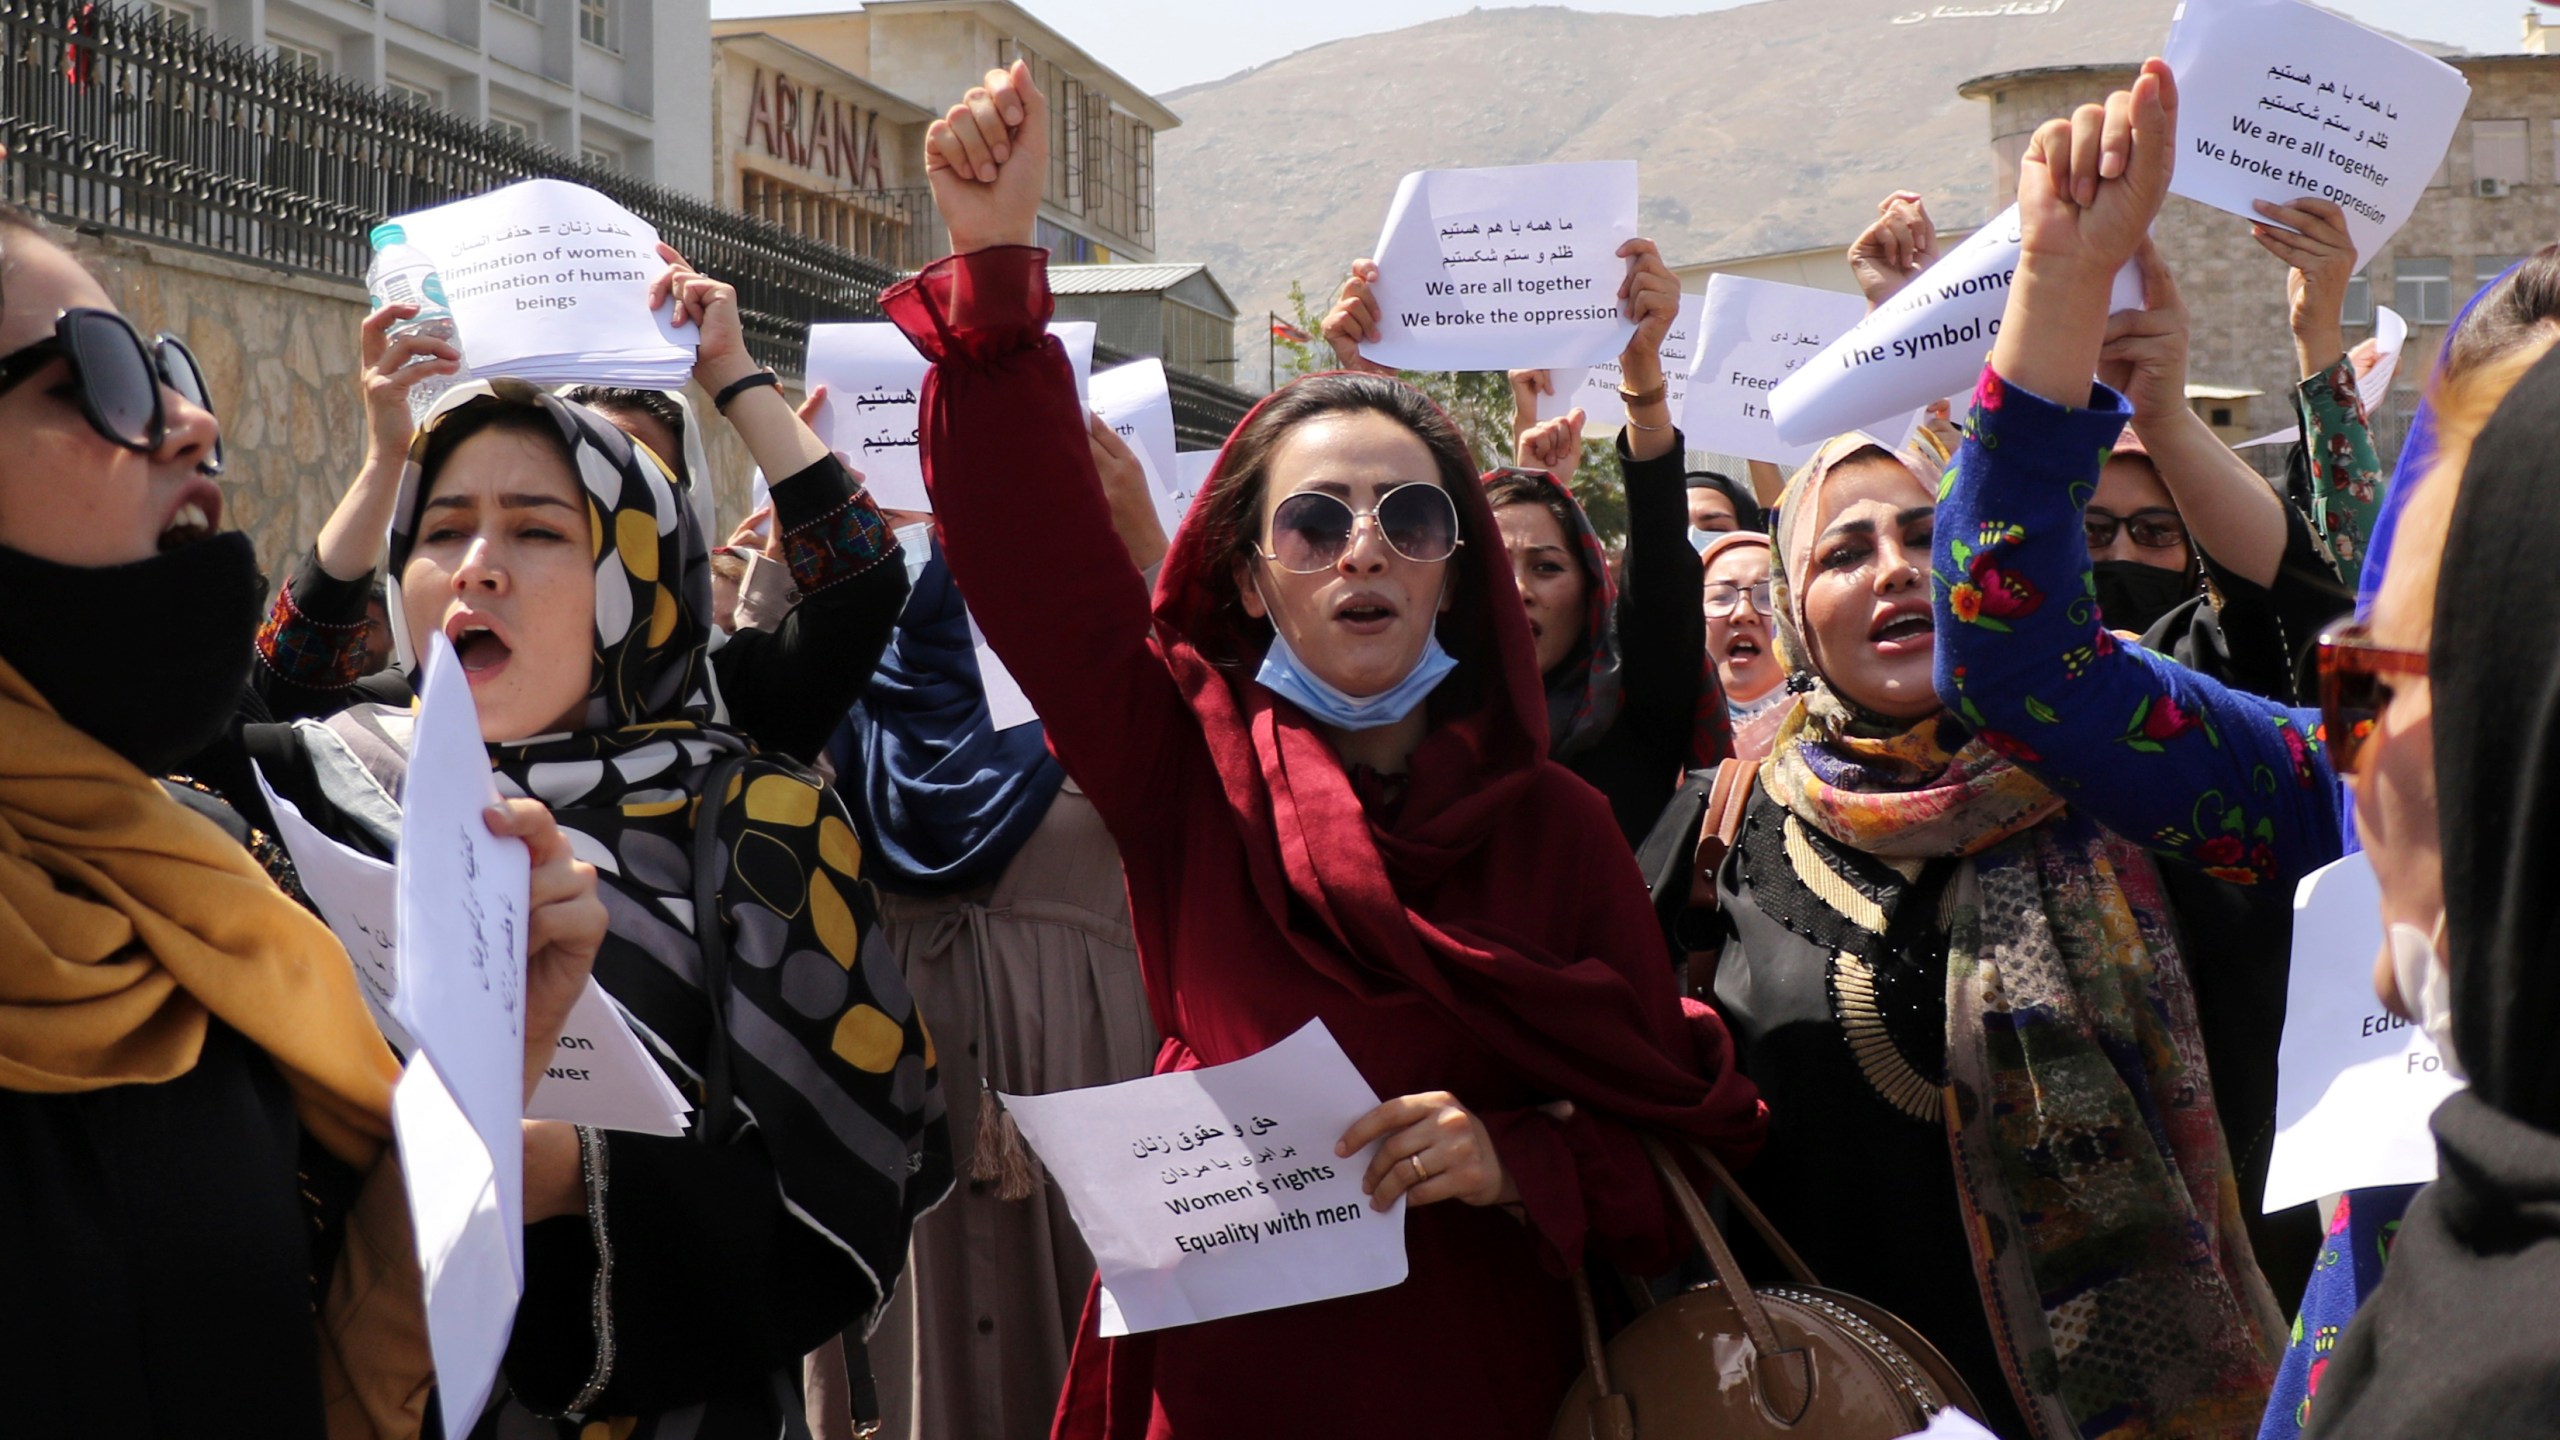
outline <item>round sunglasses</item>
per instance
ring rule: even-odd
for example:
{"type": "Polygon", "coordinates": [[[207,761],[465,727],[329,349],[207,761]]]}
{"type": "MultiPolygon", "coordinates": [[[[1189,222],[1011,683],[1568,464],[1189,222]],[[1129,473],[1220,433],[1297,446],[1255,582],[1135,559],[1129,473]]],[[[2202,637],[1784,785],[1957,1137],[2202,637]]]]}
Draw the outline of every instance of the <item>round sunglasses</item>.
{"type": "Polygon", "coordinates": [[[1360,521],[1367,519],[1394,553],[1415,564],[1447,561],[1463,542],[1458,536],[1458,515],[1448,492],[1436,483],[1416,481],[1392,487],[1368,509],[1356,509],[1339,496],[1317,491],[1302,491],[1285,498],[1273,512],[1268,547],[1258,551],[1262,558],[1291,573],[1310,574],[1333,568],[1348,550],[1360,521]]]}
{"type": "Polygon", "coordinates": [[[2084,527],[2087,544],[2092,551],[2101,550],[2112,544],[2121,527],[2136,546],[2148,549],[2168,549],[2184,544],[2188,537],[2182,521],[2173,510],[2151,509],[2120,517],[2092,508],[2084,513],[2084,527]]]}
{"type": "MultiPolygon", "coordinates": [[[[210,414],[211,398],[200,364],[180,340],[164,333],[148,343],[124,317],[112,311],[84,307],[65,310],[57,319],[53,334],[0,358],[0,394],[6,394],[61,358],[67,365],[79,409],[94,431],[111,444],[147,455],[166,445],[169,428],[161,391],[163,384],[210,414]]],[[[202,468],[206,474],[220,473],[223,449],[218,438],[202,468]]]]}

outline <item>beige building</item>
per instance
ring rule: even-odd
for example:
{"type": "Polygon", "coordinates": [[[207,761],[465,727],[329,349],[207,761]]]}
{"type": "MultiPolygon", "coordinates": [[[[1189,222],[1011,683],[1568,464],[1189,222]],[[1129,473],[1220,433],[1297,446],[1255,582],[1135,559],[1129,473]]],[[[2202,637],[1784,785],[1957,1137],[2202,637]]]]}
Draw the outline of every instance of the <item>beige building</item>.
{"type": "Polygon", "coordinates": [[[858,8],[829,14],[731,18],[714,21],[715,182],[722,202],[906,269],[933,257],[943,242],[919,169],[924,127],[989,70],[1026,58],[1050,104],[1051,170],[1039,222],[1039,238],[1060,265],[1155,259],[1155,135],[1181,122],[1164,106],[1009,0],[871,0],[858,8]]]}
{"type": "MultiPolygon", "coordinates": [[[[2349,344],[2371,334],[2376,304],[2388,305],[2410,323],[2408,343],[2389,398],[2374,419],[2386,457],[2394,453],[2449,322],[2476,289],[2523,255],[2560,238],[2560,54],[2527,53],[2443,57],[2471,83],[2470,100],[2451,147],[2412,218],[2368,264],[2349,296],[2345,317],[2349,344]]],[[[2288,394],[2298,377],[2288,328],[2285,267],[2251,240],[2245,219],[2172,195],[2153,231],[2191,313],[2190,400],[2228,438],[2275,430],[2292,423],[2288,394]]],[[[1999,205],[2014,199],[2019,158],[2036,125],[2132,82],[2135,64],[2055,66],[1986,76],[1965,83],[1960,93],[1986,104],[1999,205]]],[[[2283,463],[2281,446],[2248,452],[2265,467],[2283,463]]],[[[2528,20],[2526,46],[2540,46],[2547,33],[2528,20]]]]}

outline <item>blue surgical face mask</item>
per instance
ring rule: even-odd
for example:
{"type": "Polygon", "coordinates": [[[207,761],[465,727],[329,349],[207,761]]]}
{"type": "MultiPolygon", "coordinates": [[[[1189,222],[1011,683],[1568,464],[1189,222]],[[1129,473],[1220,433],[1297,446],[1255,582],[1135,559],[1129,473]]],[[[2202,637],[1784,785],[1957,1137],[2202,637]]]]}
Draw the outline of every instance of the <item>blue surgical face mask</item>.
{"type": "Polygon", "coordinates": [[[1437,639],[1435,618],[1432,631],[1413,669],[1395,685],[1373,696],[1354,697],[1316,676],[1297,656],[1275,624],[1269,650],[1256,678],[1262,686],[1299,707],[1313,719],[1342,730],[1365,730],[1394,724],[1409,716],[1458,664],[1437,639]]]}
{"type": "Polygon", "coordinates": [[[1701,530],[1693,525],[1687,529],[1688,538],[1694,550],[1703,553],[1708,546],[1723,535],[1731,532],[1701,530]]]}

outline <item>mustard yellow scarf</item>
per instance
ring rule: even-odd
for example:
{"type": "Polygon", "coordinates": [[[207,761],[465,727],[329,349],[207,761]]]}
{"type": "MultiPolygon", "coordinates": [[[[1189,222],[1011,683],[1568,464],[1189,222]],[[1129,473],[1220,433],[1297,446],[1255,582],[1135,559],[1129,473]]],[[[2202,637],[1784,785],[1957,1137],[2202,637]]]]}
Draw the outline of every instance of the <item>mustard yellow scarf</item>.
{"type": "Polygon", "coordinates": [[[0,1090],[56,1094],[166,1081],[189,1072],[198,1061],[210,1016],[218,1016],[270,1056],[289,1082],[304,1126],[335,1154],[360,1168],[370,1166],[389,1136],[390,1095],[400,1068],[361,1000],[346,953],[325,926],[280,892],[249,855],[220,828],[171,799],[150,777],[63,720],[13,668],[0,661],[0,1090]]]}

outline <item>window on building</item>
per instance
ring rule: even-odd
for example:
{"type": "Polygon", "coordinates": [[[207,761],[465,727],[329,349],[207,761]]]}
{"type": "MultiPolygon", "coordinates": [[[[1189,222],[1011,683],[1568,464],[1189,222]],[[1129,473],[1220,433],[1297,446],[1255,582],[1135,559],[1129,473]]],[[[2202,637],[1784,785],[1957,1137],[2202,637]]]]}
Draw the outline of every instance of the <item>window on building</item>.
{"type": "Polygon", "coordinates": [[[2484,119],[2471,122],[2472,164],[2475,183],[2493,181],[2508,185],[2523,185],[2529,180],[2526,139],[2526,122],[2520,119],[2484,119]]]}
{"type": "Polygon", "coordinates": [[[490,0],[498,8],[509,10],[529,17],[535,15],[535,0],[490,0]]]}
{"type": "Polygon", "coordinates": [[[335,69],[334,58],[325,48],[269,34],[269,44],[277,58],[288,69],[313,74],[329,74],[335,69]]]}
{"type": "Polygon", "coordinates": [[[2516,265],[2526,257],[2519,255],[2484,255],[2474,257],[2472,263],[2472,285],[2475,290],[2495,279],[2510,267],[2516,265]]]}
{"type": "Polygon", "coordinates": [[[611,171],[619,171],[624,167],[621,155],[611,148],[583,141],[580,147],[582,157],[590,163],[611,171]]]}
{"type": "Polygon", "coordinates": [[[2351,277],[2346,288],[2342,305],[2342,323],[2348,326],[2367,326],[2374,321],[2374,308],[2369,274],[2361,270],[2351,277]]]}
{"type": "Polygon", "coordinates": [[[155,0],[150,9],[157,16],[197,28],[206,28],[208,20],[207,5],[197,3],[185,3],[181,0],[155,0]]]}
{"type": "Polygon", "coordinates": [[[2396,262],[2394,269],[2395,292],[2394,307],[2412,324],[2444,325],[2450,322],[2452,314],[2449,260],[2442,257],[2404,257],[2396,262]]]}
{"type": "Polygon", "coordinates": [[[1084,85],[1079,81],[1069,78],[1064,83],[1057,102],[1063,117],[1061,143],[1066,159],[1061,205],[1071,213],[1083,214],[1088,206],[1086,191],[1088,187],[1086,133],[1087,110],[1084,85]]]}
{"type": "Polygon", "coordinates": [[[580,40],[609,51],[619,51],[617,18],[613,0],[578,0],[578,19],[580,40]]]}
{"type": "Polygon", "coordinates": [[[810,190],[751,170],[741,171],[741,208],[747,213],[804,236],[901,269],[918,268],[923,259],[911,251],[920,227],[912,224],[904,199],[895,192],[826,193],[810,190]]]}
{"type": "Polygon", "coordinates": [[[490,127],[508,138],[530,145],[541,143],[538,128],[534,123],[493,109],[489,114],[487,123],[490,127]]]}
{"type": "Polygon", "coordinates": [[[441,92],[433,88],[394,77],[386,77],[384,83],[386,89],[396,97],[409,100],[430,108],[440,108],[444,102],[441,92]]]}

